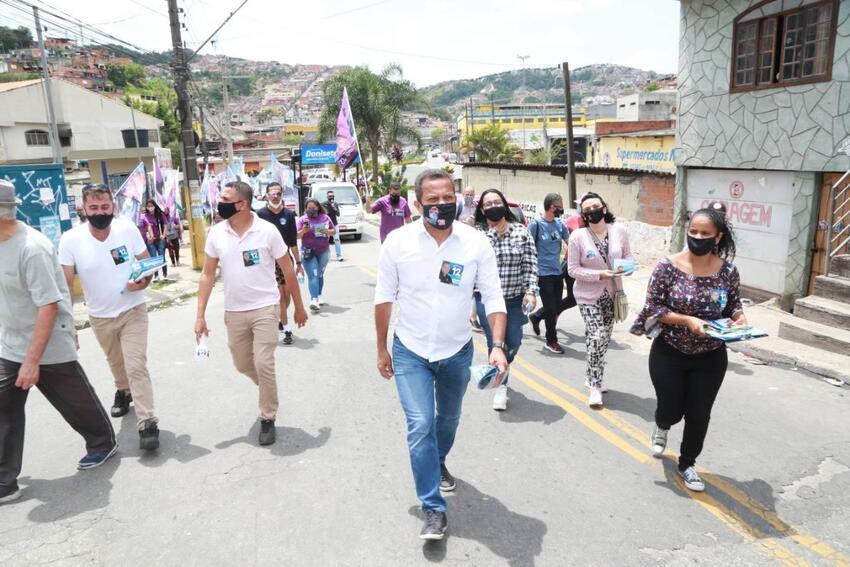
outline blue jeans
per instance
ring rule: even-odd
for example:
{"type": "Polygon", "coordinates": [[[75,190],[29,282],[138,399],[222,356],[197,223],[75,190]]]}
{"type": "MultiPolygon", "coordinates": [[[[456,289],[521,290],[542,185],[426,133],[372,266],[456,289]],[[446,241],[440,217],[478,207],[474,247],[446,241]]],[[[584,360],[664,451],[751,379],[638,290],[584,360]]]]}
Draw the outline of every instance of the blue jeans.
{"type": "Polygon", "coordinates": [[[328,250],[320,254],[314,253],[310,259],[303,260],[303,267],[308,280],[308,288],[310,293],[311,299],[318,299],[322,292],[324,284],[324,273],[330,257],[330,251],[328,250]]]}
{"type": "MultiPolygon", "coordinates": [[[[148,252],[151,257],[160,256],[164,256],[166,247],[166,239],[161,239],[158,243],[149,242],[146,246],[148,252]]],[[[162,267],[163,276],[167,276],[167,263],[162,267]]]]}
{"type": "Polygon", "coordinates": [[[337,259],[338,259],[343,256],[342,255],[341,239],[338,235],[334,237],[334,241],[335,253],[337,259]]]}
{"type": "Polygon", "coordinates": [[[395,380],[401,405],[406,416],[408,447],[417,495],[423,508],[446,512],[446,502],[440,492],[440,467],[453,445],[461,413],[463,397],[470,379],[470,368],[474,351],[472,341],[468,343],[455,355],[441,361],[431,362],[408,350],[396,336],[393,341],[392,351],[395,380]]]}
{"type": "MultiPolygon", "coordinates": [[[[507,313],[507,322],[505,342],[507,345],[506,357],[509,364],[513,361],[521,345],[523,337],[523,326],[528,322],[528,318],[523,312],[523,295],[519,295],[512,298],[505,298],[506,309],[507,313]]],[[[474,295],[477,314],[479,322],[486,336],[488,351],[492,348],[493,337],[492,332],[487,319],[484,305],[480,295],[477,291],[474,295]]],[[[507,375],[502,384],[507,384],[507,375]]]]}

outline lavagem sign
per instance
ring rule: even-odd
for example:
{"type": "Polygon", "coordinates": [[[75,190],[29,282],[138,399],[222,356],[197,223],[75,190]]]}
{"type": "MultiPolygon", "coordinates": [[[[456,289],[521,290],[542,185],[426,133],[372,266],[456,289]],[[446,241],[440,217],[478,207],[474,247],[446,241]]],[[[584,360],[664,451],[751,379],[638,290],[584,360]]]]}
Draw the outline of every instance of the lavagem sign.
{"type": "MultiPolygon", "coordinates": [[[[323,144],[319,145],[301,145],[301,161],[302,165],[334,164],[335,160],[336,144],[323,144]]],[[[354,163],[360,163],[359,156],[355,159],[354,163]]]]}

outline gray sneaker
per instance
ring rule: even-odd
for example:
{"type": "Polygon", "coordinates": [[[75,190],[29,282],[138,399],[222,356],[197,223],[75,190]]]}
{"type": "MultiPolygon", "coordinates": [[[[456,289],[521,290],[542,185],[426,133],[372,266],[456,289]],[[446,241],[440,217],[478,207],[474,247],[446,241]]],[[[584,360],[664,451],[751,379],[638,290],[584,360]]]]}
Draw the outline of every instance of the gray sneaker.
{"type": "Polygon", "coordinates": [[[441,464],[440,467],[441,474],[440,477],[440,492],[451,492],[455,490],[456,486],[456,480],[451,474],[446,467],[445,464],[441,464]]]}
{"type": "Polygon", "coordinates": [[[654,428],[651,438],[651,444],[654,457],[661,457],[666,447],[669,429],[665,429],[661,428],[656,425],[654,428]]]}
{"type": "Polygon", "coordinates": [[[690,466],[684,470],[685,471],[677,469],[680,475],[684,480],[684,484],[689,490],[697,492],[702,492],[705,490],[705,486],[694,467],[690,466]]]}
{"type": "Polygon", "coordinates": [[[424,540],[442,540],[447,530],[447,517],[445,512],[441,512],[434,510],[424,510],[425,519],[423,527],[420,533],[420,538],[424,540]]]}

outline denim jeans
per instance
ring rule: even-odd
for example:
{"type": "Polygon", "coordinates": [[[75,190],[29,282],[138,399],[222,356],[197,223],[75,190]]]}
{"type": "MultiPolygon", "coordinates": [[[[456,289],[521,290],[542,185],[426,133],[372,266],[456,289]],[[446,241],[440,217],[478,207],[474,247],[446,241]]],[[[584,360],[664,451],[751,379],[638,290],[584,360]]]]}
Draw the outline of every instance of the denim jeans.
{"type": "Polygon", "coordinates": [[[310,259],[303,260],[303,267],[308,280],[308,288],[310,293],[311,299],[318,299],[322,292],[324,283],[324,273],[330,257],[330,250],[327,250],[320,254],[314,253],[310,259]]]}
{"type": "Polygon", "coordinates": [[[408,350],[396,336],[393,341],[392,351],[395,380],[401,405],[406,416],[408,447],[417,495],[423,508],[446,512],[446,502],[440,492],[440,467],[453,445],[461,413],[463,399],[470,377],[470,369],[474,348],[471,340],[453,356],[440,361],[431,362],[408,350]]]}
{"type": "MultiPolygon", "coordinates": [[[[166,243],[165,239],[162,239],[157,242],[151,242],[147,243],[146,247],[148,252],[151,257],[160,256],[165,256],[166,243]]],[[[162,267],[163,276],[167,276],[167,263],[162,267]]]]}
{"type": "Polygon", "coordinates": [[[342,256],[341,238],[337,235],[334,239],[335,255],[337,259],[341,258],[342,256]]]}
{"type": "MultiPolygon", "coordinates": [[[[509,364],[513,361],[521,345],[523,337],[523,326],[528,322],[528,318],[523,312],[523,295],[519,295],[512,298],[505,298],[506,309],[507,313],[507,323],[505,341],[507,348],[506,357],[509,364]]],[[[492,348],[493,337],[492,332],[487,319],[484,305],[480,295],[477,291],[474,295],[477,314],[479,322],[486,336],[488,351],[492,348]]],[[[507,384],[507,375],[503,383],[507,384]]]]}

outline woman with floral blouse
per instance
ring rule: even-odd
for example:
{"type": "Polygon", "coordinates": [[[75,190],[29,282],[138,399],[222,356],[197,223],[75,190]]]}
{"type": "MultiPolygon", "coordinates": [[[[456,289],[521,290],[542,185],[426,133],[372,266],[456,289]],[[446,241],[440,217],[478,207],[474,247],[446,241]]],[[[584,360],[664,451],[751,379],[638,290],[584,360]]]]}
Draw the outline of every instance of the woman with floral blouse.
{"type": "MultiPolygon", "coordinates": [[[[475,226],[487,235],[495,252],[503,294],[507,310],[506,347],[504,351],[510,365],[520,347],[523,335],[522,328],[528,320],[527,314],[531,313],[535,307],[538,290],[538,272],[536,247],[526,228],[514,216],[508,207],[503,194],[496,189],[488,189],[482,193],[474,214],[475,226]]],[[[493,346],[492,336],[480,294],[475,292],[475,302],[479,323],[485,332],[489,351],[493,346]]],[[[504,411],[507,407],[507,381],[509,376],[508,372],[494,395],[493,410],[504,411]]]]}
{"type": "Polygon", "coordinates": [[[747,325],[740,299],[738,271],[730,261],[735,255],[734,237],[724,215],[714,208],[696,210],[690,221],[687,233],[687,249],[659,262],[649,281],[645,306],[630,331],[638,335],[644,334],[654,339],[649,358],[649,372],[657,396],[656,422],[651,441],[654,455],[660,457],[665,449],[669,428],[685,418],[678,468],[687,488],[694,491],[704,491],[704,484],[694,467],[695,461],[701,452],[708,428],[711,411],[727,370],[727,354],[724,342],[706,335],[704,327],[706,321],[730,318],[733,325],[747,325]]]}

